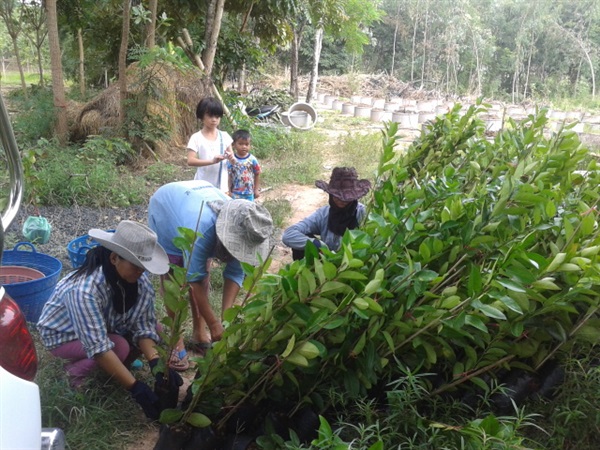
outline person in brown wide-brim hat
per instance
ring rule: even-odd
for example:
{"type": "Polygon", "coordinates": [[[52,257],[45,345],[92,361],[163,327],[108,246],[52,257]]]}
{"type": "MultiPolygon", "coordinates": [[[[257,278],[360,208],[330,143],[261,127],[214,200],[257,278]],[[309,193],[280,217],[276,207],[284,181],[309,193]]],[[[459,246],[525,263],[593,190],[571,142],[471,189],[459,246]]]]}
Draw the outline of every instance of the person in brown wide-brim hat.
{"type": "Polygon", "coordinates": [[[359,179],[356,169],[352,167],[337,167],[333,169],[329,183],[322,180],[316,180],[315,185],[329,194],[329,205],[320,208],[302,221],[286,229],[282,237],[283,243],[292,248],[293,260],[300,259],[304,256],[304,250],[307,242],[311,241],[317,248],[326,247],[333,251],[337,251],[340,247],[342,237],[346,230],[357,228],[367,212],[365,206],[357,201],[371,190],[371,182],[366,179],[359,179]]]}

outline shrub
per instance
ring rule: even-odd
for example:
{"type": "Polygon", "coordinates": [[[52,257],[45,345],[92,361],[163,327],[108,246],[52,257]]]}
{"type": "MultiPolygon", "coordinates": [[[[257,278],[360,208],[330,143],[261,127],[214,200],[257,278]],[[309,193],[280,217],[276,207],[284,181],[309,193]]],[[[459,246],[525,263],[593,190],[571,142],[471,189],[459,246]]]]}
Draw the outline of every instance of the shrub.
{"type": "MultiPolygon", "coordinates": [[[[113,206],[126,206],[142,202],[145,197],[144,188],[130,172],[126,166],[117,166],[117,161],[123,158],[127,148],[116,145],[100,146],[96,139],[93,143],[82,149],[71,147],[63,148],[56,146],[52,148],[45,147],[45,157],[38,159],[35,175],[40,182],[36,183],[37,200],[42,204],[67,206],[75,204],[98,207],[113,206]]],[[[122,142],[118,140],[103,140],[111,143],[122,142]]]]}
{"type": "Polygon", "coordinates": [[[32,86],[28,91],[28,97],[23,97],[21,90],[15,90],[10,93],[10,102],[14,104],[20,113],[14,117],[13,124],[14,132],[20,148],[29,146],[36,142],[40,138],[51,138],[53,133],[54,119],[54,113],[53,94],[49,87],[43,88],[36,86],[32,86]]]}
{"type": "MultiPolygon", "coordinates": [[[[243,421],[248,431],[262,429],[268,411],[281,412],[290,419],[306,405],[324,415],[333,409],[328,392],[342,392],[335,409],[381,392],[374,399],[387,398],[391,384],[409,372],[422,379],[429,397],[475,391],[491,393],[494,378],[520,368],[536,373],[547,361],[558,358],[576,342],[598,336],[596,323],[600,300],[598,256],[600,248],[596,210],[598,169],[574,134],[566,129],[548,139],[544,134],[544,115],[516,123],[489,142],[478,114],[486,108],[472,107],[461,117],[459,104],[452,111],[428,126],[399,161],[394,150],[398,125],[391,124],[386,134],[367,222],[359,230],[347,231],[336,254],[307,244],[306,257],[273,274],[263,274],[267,266],[254,269],[246,265],[245,300],[223,313],[228,326],[221,341],[198,364],[198,377],[193,383],[194,398],[186,411],[166,411],[160,420],[178,426],[212,421],[215,431],[222,432],[243,421]]],[[[492,414],[465,424],[461,432],[474,434],[475,448],[495,448],[504,438],[517,446],[521,439],[513,433],[526,418],[517,411],[516,428],[510,429],[492,414]]]]}

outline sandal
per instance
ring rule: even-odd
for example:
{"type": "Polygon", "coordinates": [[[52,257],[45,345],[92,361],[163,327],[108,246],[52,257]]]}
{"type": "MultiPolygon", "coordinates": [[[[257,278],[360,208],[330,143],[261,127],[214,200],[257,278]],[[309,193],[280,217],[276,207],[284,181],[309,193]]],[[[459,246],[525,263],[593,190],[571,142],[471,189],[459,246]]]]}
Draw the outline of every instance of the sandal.
{"type": "Polygon", "coordinates": [[[212,348],[212,342],[191,342],[188,344],[188,348],[195,353],[197,353],[199,357],[204,357],[209,349],[212,348]]]}
{"type": "Polygon", "coordinates": [[[190,365],[187,352],[184,348],[181,351],[173,350],[170,358],[168,363],[169,367],[177,371],[185,371],[189,369],[190,365]]]}

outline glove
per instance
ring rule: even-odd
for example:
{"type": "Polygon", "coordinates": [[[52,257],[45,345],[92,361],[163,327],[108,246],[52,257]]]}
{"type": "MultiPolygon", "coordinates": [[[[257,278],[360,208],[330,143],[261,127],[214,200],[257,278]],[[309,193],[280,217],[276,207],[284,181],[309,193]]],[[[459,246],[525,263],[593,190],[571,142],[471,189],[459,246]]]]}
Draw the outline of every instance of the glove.
{"type": "Polygon", "coordinates": [[[312,241],[316,248],[320,250],[323,245],[321,241],[319,239],[315,238],[312,241]]]}
{"type": "Polygon", "coordinates": [[[158,396],[156,395],[146,383],[137,380],[129,390],[133,399],[141,406],[146,416],[153,420],[158,420],[161,411],[158,406],[159,400],[158,396]]]}
{"type": "Polygon", "coordinates": [[[164,373],[159,370],[155,370],[159,362],[159,358],[155,358],[149,362],[149,364],[151,371],[155,377],[155,387],[158,386],[163,387],[168,384],[168,389],[173,390],[177,390],[183,384],[183,380],[179,373],[172,368],[168,368],[168,383],[165,380],[164,373]]]}
{"type": "Polygon", "coordinates": [[[158,397],[160,411],[167,408],[175,408],[177,405],[179,394],[179,388],[183,383],[182,377],[173,368],[168,368],[168,381],[165,379],[164,372],[160,370],[162,368],[157,366],[159,362],[159,357],[149,361],[150,368],[155,378],[154,392],[158,397]]]}

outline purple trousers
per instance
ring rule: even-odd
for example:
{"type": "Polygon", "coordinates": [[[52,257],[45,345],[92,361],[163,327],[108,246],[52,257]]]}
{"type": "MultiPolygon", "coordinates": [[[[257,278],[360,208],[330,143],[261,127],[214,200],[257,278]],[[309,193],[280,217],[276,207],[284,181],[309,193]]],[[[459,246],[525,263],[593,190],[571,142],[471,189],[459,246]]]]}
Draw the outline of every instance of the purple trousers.
{"type": "MultiPolygon", "coordinates": [[[[49,352],[56,357],[61,358],[66,360],[65,368],[70,377],[70,382],[73,387],[79,387],[92,373],[97,367],[96,360],[88,358],[86,353],[80,341],[76,340],[64,344],[54,349],[49,352]]],[[[108,333],[108,338],[115,344],[112,350],[124,364],[126,360],[132,362],[141,353],[137,347],[131,345],[126,338],[120,335],[108,333]]]]}

